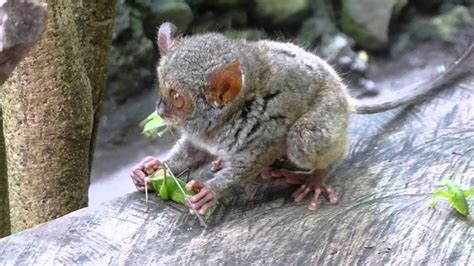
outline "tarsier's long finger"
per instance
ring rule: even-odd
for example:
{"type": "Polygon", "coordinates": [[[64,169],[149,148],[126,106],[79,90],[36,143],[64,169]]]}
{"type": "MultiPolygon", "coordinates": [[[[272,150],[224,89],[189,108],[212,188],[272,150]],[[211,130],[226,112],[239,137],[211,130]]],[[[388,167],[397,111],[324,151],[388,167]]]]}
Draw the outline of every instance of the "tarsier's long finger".
{"type": "Polygon", "coordinates": [[[317,205],[319,197],[321,193],[321,189],[317,188],[314,192],[314,194],[312,198],[308,207],[309,210],[314,211],[317,209],[317,205]]]}
{"type": "Polygon", "coordinates": [[[303,185],[302,188],[304,187],[304,188],[300,194],[295,197],[295,202],[299,202],[303,200],[304,200],[304,199],[311,190],[310,186],[303,185]]]}
{"type": "Polygon", "coordinates": [[[209,192],[210,191],[206,188],[201,189],[196,195],[195,195],[191,197],[191,201],[192,203],[196,203],[204,198],[209,192]]]}
{"type": "Polygon", "coordinates": [[[330,204],[336,204],[337,202],[337,198],[336,194],[333,189],[326,187],[324,187],[322,192],[323,192],[324,197],[328,200],[330,204]]]}
{"type": "Polygon", "coordinates": [[[157,160],[156,158],[149,156],[146,157],[139,163],[143,165],[148,162],[153,160],[157,160]]]}
{"type": "Polygon", "coordinates": [[[292,197],[295,198],[303,192],[306,187],[307,186],[303,184],[303,185],[300,186],[296,191],[292,193],[292,197]]]}
{"type": "Polygon", "coordinates": [[[198,211],[200,215],[203,215],[210,209],[214,206],[214,201],[209,201],[211,202],[208,202],[201,207],[198,211]]]}
{"type": "Polygon", "coordinates": [[[150,174],[155,171],[159,168],[160,164],[158,160],[153,160],[155,161],[150,161],[146,163],[145,162],[144,169],[148,174],[150,174]]]}
{"type": "Polygon", "coordinates": [[[194,207],[198,210],[204,205],[211,201],[213,201],[214,197],[215,196],[211,193],[207,193],[207,195],[203,198],[194,204],[194,207]]]}
{"type": "Polygon", "coordinates": [[[146,176],[143,172],[144,171],[138,170],[134,170],[131,175],[132,179],[137,182],[139,183],[143,183],[146,176]]]}

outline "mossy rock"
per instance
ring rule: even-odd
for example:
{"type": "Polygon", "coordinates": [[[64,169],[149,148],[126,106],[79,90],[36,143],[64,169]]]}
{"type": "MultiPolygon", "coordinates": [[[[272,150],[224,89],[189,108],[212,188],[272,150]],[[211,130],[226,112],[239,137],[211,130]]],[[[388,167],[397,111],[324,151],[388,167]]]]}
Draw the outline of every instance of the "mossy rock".
{"type": "Polygon", "coordinates": [[[273,0],[255,0],[255,6],[256,15],[269,21],[270,24],[275,25],[281,25],[292,22],[296,20],[301,19],[303,15],[309,11],[309,0],[295,0],[291,1],[273,0]]]}
{"type": "Polygon", "coordinates": [[[164,22],[171,22],[177,26],[180,31],[185,31],[193,19],[193,13],[189,5],[185,2],[181,0],[151,0],[151,8],[149,12],[146,16],[144,23],[155,27],[159,25],[164,22]]]}
{"type": "Polygon", "coordinates": [[[357,43],[366,48],[375,50],[385,48],[388,42],[388,33],[390,21],[399,14],[402,9],[406,4],[408,0],[387,0],[383,1],[375,0],[342,0],[341,19],[341,25],[344,31],[357,41],[357,43]]]}
{"type": "Polygon", "coordinates": [[[323,36],[337,33],[338,31],[336,27],[332,21],[327,17],[313,17],[306,20],[300,28],[298,33],[297,38],[299,42],[305,45],[313,45],[323,36]]]}
{"type": "Polygon", "coordinates": [[[416,38],[424,40],[435,39],[440,39],[449,42],[456,42],[461,28],[468,26],[472,27],[474,20],[466,6],[457,6],[440,15],[427,19],[421,19],[413,23],[410,27],[410,34],[416,38]]]}
{"type": "Polygon", "coordinates": [[[230,38],[238,39],[255,40],[260,40],[266,38],[266,33],[263,31],[251,29],[246,29],[248,30],[228,30],[223,32],[224,35],[230,38]]]}

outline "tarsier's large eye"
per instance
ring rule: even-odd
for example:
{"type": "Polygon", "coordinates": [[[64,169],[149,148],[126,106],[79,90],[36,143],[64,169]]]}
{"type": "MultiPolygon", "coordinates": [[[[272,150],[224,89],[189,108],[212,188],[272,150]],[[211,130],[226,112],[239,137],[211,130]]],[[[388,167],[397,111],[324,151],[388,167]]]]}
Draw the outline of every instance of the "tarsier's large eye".
{"type": "Polygon", "coordinates": [[[170,92],[170,96],[171,102],[174,107],[178,109],[181,109],[184,105],[185,101],[183,97],[181,94],[174,90],[171,90],[170,92]]]}

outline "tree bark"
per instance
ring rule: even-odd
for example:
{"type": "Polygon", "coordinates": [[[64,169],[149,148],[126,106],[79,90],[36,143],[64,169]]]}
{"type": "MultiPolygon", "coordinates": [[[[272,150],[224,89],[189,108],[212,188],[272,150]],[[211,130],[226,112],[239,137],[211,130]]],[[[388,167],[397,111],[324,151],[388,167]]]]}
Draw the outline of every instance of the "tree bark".
{"type": "MultiPolygon", "coordinates": [[[[8,0],[0,3],[0,86],[3,85],[20,60],[25,56],[33,44],[40,39],[46,25],[46,14],[47,12],[46,5],[36,0],[24,1],[8,0]]],[[[0,111],[0,238],[9,235],[11,231],[9,205],[7,168],[6,163],[5,145],[3,133],[3,123],[0,111]]]]}
{"type": "Polygon", "coordinates": [[[115,5],[111,5],[110,1],[102,0],[110,5],[86,5],[84,1],[66,0],[62,1],[48,0],[48,26],[42,39],[19,65],[5,87],[2,102],[4,113],[4,129],[9,180],[11,225],[13,233],[58,217],[87,205],[89,180],[90,155],[94,123],[94,101],[95,89],[102,89],[95,79],[105,75],[106,58],[98,56],[93,47],[96,43],[103,49],[108,49],[109,45],[104,45],[99,43],[110,43],[112,16],[115,5]],[[88,13],[99,14],[109,14],[109,19],[103,19],[101,23],[110,25],[105,27],[109,32],[98,33],[88,24],[98,22],[86,17],[77,20],[77,17],[88,13]],[[83,41],[85,36],[90,36],[89,41],[83,41]],[[91,71],[95,71],[94,75],[88,76],[91,71]]]}
{"type": "MultiPolygon", "coordinates": [[[[3,132],[4,131],[0,130],[0,239],[1,238],[10,234],[11,232],[9,209],[8,184],[7,173],[5,153],[5,144],[4,139],[3,132]]],[[[0,129],[3,123],[0,112],[0,129]]]]}
{"type": "Polygon", "coordinates": [[[116,0],[103,0],[101,1],[83,1],[82,6],[76,6],[76,14],[75,18],[77,24],[82,25],[78,29],[79,37],[82,47],[84,63],[90,82],[92,89],[93,119],[93,128],[89,152],[89,171],[91,170],[95,146],[95,142],[100,115],[102,100],[106,86],[107,70],[109,63],[109,57],[112,40],[111,35],[116,4],[116,0]],[[89,55],[94,54],[94,56],[89,55]]]}
{"type": "Polygon", "coordinates": [[[0,3],[0,86],[5,82],[20,60],[26,55],[28,51],[35,42],[39,40],[46,26],[46,16],[47,10],[46,5],[38,0],[23,1],[11,0],[7,0],[0,3]]]}

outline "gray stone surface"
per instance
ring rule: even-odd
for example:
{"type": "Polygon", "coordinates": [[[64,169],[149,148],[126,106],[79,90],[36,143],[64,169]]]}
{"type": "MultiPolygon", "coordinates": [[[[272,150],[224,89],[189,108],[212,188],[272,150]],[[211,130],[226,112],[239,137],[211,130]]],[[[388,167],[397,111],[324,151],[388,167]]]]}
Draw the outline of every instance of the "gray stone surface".
{"type": "Polygon", "coordinates": [[[472,161],[474,154],[474,79],[470,78],[424,103],[375,115],[354,115],[350,129],[352,139],[347,158],[340,163],[330,177],[329,182],[338,193],[339,203],[333,207],[324,202],[316,212],[308,212],[306,202],[294,203],[290,196],[294,188],[278,181],[268,182],[257,180],[233,189],[233,195],[221,203],[212,215],[209,228],[204,231],[194,217],[188,215],[184,206],[151,198],[151,210],[147,213],[143,194],[133,193],[99,206],[80,210],[40,226],[0,240],[0,265],[90,265],[225,264],[260,264],[283,265],[289,264],[330,265],[440,264],[465,265],[472,263],[474,254],[474,223],[457,215],[445,202],[440,202],[434,210],[427,207],[433,188],[443,185],[443,179],[450,178],[466,186],[474,186],[472,161]]]}
{"type": "Polygon", "coordinates": [[[405,0],[387,0],[383,1],[375,0],[342,0],[342,28],[348,33],[359,43],[366,48],[375,49],[379,49],[384,48],[388,41],[389,24],[392,17],[408,2],[405,0]]]}
{"type": "Polygon", "coordinates": [[[19,62],[26,54],[35,41],[40,39],[46,25],[46,15],[47,11],[46,4],[36,0],[16,1],[18,0],[2,0],[0,3],[0,85],[3,84],[19,62]]]}

